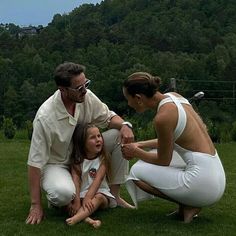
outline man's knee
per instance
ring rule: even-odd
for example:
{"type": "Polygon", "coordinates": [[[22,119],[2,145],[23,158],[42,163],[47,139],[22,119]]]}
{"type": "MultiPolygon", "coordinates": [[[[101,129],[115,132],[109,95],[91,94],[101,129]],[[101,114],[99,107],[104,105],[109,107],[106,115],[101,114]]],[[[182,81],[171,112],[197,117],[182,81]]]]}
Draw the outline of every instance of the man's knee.
{"type": "Polygon", "coordinates": [[[112,152],[113,149],[118,147],[119,145],[120,140],[119,142],[120,135],[119,137],[120,133],[119,130],[115,129],[110,129],[104,132],[103,133],[104,142],[106,149],[110,152],[112,152]]]}
{"type": "Polygon", "coordinates": [[[71,188],[71,186],[63,186],[59,184],[52,189],[47,192],[47,197],[48,201],[54,205],[59,207],[67,205],[73,200],[76,194],[75,189],[76,188],[71,188]]]}

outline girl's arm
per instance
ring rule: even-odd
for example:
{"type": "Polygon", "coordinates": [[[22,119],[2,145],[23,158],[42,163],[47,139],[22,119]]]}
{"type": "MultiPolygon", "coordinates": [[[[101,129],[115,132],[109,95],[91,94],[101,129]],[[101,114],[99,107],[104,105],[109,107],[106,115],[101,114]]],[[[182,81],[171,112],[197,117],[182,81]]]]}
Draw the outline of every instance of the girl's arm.
{"type": "Polygon", "coordinates": [[[88,192],[87,192],[85,197],[90,196],[88,197],[93,198],[97,192],[97,191],[99,188],[106,174],[106,169],[105,164],[102,163],[99,168],[96,174],[96,176],[93,182],[89,188],[88,192]]]}
{"type": "Polygon", "coordinates": [[[76,193],[75,197],[69,205],[68,208],[69,214],[72,215],[76,214],[76,213],[79,209],[81,207],[80,194],[81,178],[80,179],[81,173],[80,165],[72,165],[71,170],[72,179],[76,189],[76,193]]]}
{"type": "Polygon", "coordinates": [[[89,188],[87,193],[86,194],[84,199],[83,200],[83,206],[84,208],[88,208],[89,211],[92,211],[93,207],[91,200],[93,199],[99,188],[106,174],[106,169],[105,164],[102,163],[99,168],[96,174],[96,176],[93,182],[89,188]]]}
{"type": "Polygon", "coordinates": [[[76,165],[76,166],[73,165],[71,169],[72,180],[73,180],[76,190],[76,198],[77,196],[80,200],[80,193],[81,177],[81,172],[80,165],[76,165]]]}

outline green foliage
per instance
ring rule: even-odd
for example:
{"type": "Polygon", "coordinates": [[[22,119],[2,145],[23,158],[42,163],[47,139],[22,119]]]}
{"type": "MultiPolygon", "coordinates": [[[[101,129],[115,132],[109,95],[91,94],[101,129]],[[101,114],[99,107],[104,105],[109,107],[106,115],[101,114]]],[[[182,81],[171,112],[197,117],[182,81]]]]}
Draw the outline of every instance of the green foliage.
{"type": "Polygon", "coordinates": [[[213,142],[220,142],[219,131],[218,132],[218,127],[217,123],[211,122],[213,121],[209,119],[205,119],[204,121],[207,127],[208,132],[213,142]]]}
{"type": "Polygon", "coordinates": [[[32,121],[28,120],[25,122],[25,124],[27,132],[27,136],[30,141],[32,137],[33,127],[32,121]]]}
{"type": "Polygon", "coordinates": [[[236,122],[235,120],[232,124],[231,135],[232,141],[236,141],[236,122]]]}
{"type": "Polygon", "coordinates": [[[226,143],[231,141],[231,133],[232,125],[228,123],[221,123],[219,126],[218,131],[219,129],[220,142],[222,143],[226,143]]]}
{"type": "Polygon", "coordinates": [[[3,123],[3,128],[4,136],[8,139],[13,139],[15,135],[16,131],[16,129],[13,122],[12,118],[5,118],[4,116],[3,123]]]}
{"type": "Polygon", "coordinates": [[[23,128],[26,120],[32,120],[40,104],[51,95],[55,87],[52,77],[53,71],[58,64],[68,60],[83,64],[87,67],[86,74],[92,81],[91,89],[106,103],[119,114],[129,116],[126,103],[122,94],[122,82],[130,73],[140,70],[147,71],[161,77],[163,82],[162,87],[163,91],[168,88],[169,79],[173,77],[184,82],[177,83],[178,91],[189,97],[197,90],[205,90],[207,103],[199,108],[200,112],[214,123],[221,122],[227,117],[227,122],[231,122],[236,119],[235,92],[236,86],[235,82],[229,84],[218,81],[234,81],[236,74],[236,29],[235,25],[236,1],[200,1],[192,0],[186,1],[124,0],[105,0],[98,4],[85,4],[75,9],[69,14],[56,14],[53,18],[52,22],[37,35],[33,36],[16,37],[21,29],[13,24],[9,24],[9,30],[0,30],[0,114],[12,118],[18,128],[23,128]],[[232,103],[225,106],[224,98],[231,98],[232,103]],[[198,81],[205,81],[204,85],[198,81]]]}

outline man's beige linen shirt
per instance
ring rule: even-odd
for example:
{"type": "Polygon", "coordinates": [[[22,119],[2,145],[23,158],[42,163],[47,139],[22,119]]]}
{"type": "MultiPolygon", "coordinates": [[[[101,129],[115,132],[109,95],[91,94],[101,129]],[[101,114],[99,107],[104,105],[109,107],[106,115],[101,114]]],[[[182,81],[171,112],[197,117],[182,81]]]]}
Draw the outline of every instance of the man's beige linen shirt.
{"type": "Polygon", "coordinates": [[[58,89],[54,94],[41,105],[35,117],[33,124],[33,132],[29,154],[28,159],[28,165],[42,169],[47,164],[64,164],[68,165],[72,146],[71,144],[71,140],[75,127],[77,123],[91,123],[103,128],[108,126],[110,120],[115,114],[114,112],[110,111],[106,104],[102,103],[96,96],[95,94],[88,90],[85,96],[85,101],[82,103],[77,103],[76,105],[74,117],[68,113],[62,101],[60,92],[58,89]]]}

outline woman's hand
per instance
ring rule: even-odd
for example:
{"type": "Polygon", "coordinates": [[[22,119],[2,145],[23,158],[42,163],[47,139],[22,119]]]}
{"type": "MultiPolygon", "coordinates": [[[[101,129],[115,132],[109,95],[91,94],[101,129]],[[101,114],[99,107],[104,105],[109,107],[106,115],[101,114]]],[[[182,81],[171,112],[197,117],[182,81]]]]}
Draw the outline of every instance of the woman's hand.
{"type": "Polygon", "coordinates": [[[121,150],[124,158],[128,160],[129,160],[133,159],[136,155],[136,152],[139,147],[139,144],[137,143],[131,143],[127,144],[121,144],[121,150]]]}

